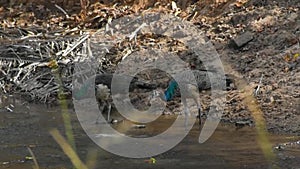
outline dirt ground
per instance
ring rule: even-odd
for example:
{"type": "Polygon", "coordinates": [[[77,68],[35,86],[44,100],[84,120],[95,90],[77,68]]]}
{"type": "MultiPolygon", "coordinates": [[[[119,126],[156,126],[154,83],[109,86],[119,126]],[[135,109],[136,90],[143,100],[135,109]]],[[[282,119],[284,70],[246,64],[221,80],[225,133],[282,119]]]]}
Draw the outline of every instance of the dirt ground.
{"type": "MultiPolygon", "coordinates": [[[[225,28],[226,32],[230,32],[238,29],[243,25],[247,25],[244,30],[254,32],[254,39],[245,46],[236,50],[226,46],[220,47],[218,51],[223,59],[248,82],[249,85],[257,86],[263,74],[261,89],[257,97],[258,102],[261,107],[265,117],[269,131],[278,132],[293,133],[299,135],[300,114],[300,97],[299,99],[300,89],[299,85],[300,83],[300,58],[295,56],[299,53],[299,3],[295,1],[284,2],[282,1],[265,1],[260,5],[257,1],[253,1],[249,4],[255,4],[253,10],[248,11],[244,10],[236,11],[229,18],[228,16],[231,12],[222,16],[215,21],[215,23],[221,23],[219,27],[226,26],[222,23],[232,24],[234,27],[225,28]]],[[[216,33],[211,34],[216,37],[226,36],[223,29],[220,34],[216,33]]]]}

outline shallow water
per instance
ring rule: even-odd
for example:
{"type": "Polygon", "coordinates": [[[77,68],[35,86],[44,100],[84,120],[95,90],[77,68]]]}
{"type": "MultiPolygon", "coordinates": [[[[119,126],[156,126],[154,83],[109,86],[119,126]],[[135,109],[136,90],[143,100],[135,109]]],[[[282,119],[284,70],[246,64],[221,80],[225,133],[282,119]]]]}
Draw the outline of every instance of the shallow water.
{"type": "MultiPolygon", "coordinates": [[[[133,159],[121,157],[107,152],[98,147],[83,131],[77,119],[76,112],[69,106],[69,112],[71,115],[73,129],[77,152],[83,162],[88,163],[91,168],[120,168],[127,169],[138,168],[142,169],[155,168],[170,168],[174,169],[189,168],[221,169],[228,168],[232,169],[249,168],[268,168],[276,166],[285,169],[289,168],[294,169],[300,168],[300,144],[281,144],[288,142],[295,142],[300,140],[300,137],[294,136],[269,134],[268,137],[272,144],[273,152],[277,158],[271,163],[267,161],[257,141],[257,134],[255,128],[251,127],[245,127],[238,129],[233,125],[225,124],[220,124],[215,132],[209,140],[202,144],[198,144],[199,130],[199,126],[195,125],[186,138],[180,143],[169,151],[154,157],[156,160],[156,164],[150,164],[144,161],[148,159],[133,159]],[[274,147],[279,145],[284,145],[279,150],[274,147]]],[[[0,168],[16,169],[21,168],[23,169],[32,168],[33,164],[32,160],[25,160],[25,158],[31,156],[26,147],[30,147],[34,153],[41,168],[72,168],[71,162],[51,136],[48,129],[56,128],[62,133],[64,133],[64,127],[60,107],[51,107],[39,104],[29,104],[17,98],[14,103],[10,101],[2,103],[0,113],[0,137],[1,142],[0,149],[0,168]],[[10,104],[14,104],[13,113],[4,108],[4,107],[10,104]]],[[[137,137],[145,137],[155,135],[161,132],[170,126],[175,119],[175,116],[161,116],[158,120],[149,124],[144,128],[137,128],[127,120],[112,126],[127,135],[137,137]]],[[[102,125],[98,124],[99,128],[102,125]]]]}

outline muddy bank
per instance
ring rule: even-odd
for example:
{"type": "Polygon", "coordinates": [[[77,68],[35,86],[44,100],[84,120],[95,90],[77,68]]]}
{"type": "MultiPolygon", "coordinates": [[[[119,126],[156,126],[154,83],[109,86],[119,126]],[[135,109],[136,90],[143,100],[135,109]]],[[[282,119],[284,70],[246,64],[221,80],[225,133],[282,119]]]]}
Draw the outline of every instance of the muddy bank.
{"type": "Polygon", "coordinates": [[[219,46],[218,50],[222,59],[234,70],[238,72],[237,78],[241,78],[245,79],[250,87],[253,87],[254,92],[259,88],[256,98],[264,114],[267,124],[268,130],[277,133],[279,132],[300,134],[300,115],[299,117],[300,110],[300,94],[300,59],[298,56],[300,52],[299,43],[299,25],[300,21],[299,10],[299,3],[293,2],[271,1],[265,1],[264,5],[251,0],[245,7],[250,10],[242,9],[239,11],[235,11],[234,8],[226,10],[218,19],[210,18],[210,22],[218,24],[220,29],[222,29],[221,33],[214,32],[214,28],[210,29],[209,34],[219,40],[213,40],[219,46]],[[242,46],[236,48],[231,46],[234,41],[244,35],[244,32],[251,32],[253,37],[250,42],[246,43],[242,46]],[[238,32],[233,39],[228,37],[232,32],[238,32]],[[221,46],[223,40],[227,43],[221,46]],[[223,28],[227,25],[231,25],[227,28],[223,28]],[[240,32],[241,27],[245,27],[240,32]]]}

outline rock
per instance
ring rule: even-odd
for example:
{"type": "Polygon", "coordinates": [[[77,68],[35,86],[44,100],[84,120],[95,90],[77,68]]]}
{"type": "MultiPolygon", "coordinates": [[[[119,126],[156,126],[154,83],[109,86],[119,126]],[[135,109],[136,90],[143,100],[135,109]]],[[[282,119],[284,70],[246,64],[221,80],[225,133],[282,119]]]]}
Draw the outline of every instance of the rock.
{"type": "Polygon", "coordinates": [[[238,129],[243,127],[246,126],[251,126],[252,125],[252,121],[250,120],[246,120],[248,121],[239,121],[235,122],[235,125],[238,129]]]}
{"type": "Polygon", "coordinates": [[[240,48],[244,46],[249,42],[252,40],[253,40],[254,36],[253,33],[252,33],[248,31],[238,36],[234,39],[231,41],[230,46],[234,48],[240,48]]]}
{"type": "Polygon", "coordinates": [[[281,145],[277,145],[279,146],[274,147],[275,149],[281,151],[279,150],[284,150],[285,148],[281,145]]]}
{"type": "Polygon", "coordinates": [[[109,122],[112,124],[114,124],[122,122],[122,120],[113,119],[109,122]]]}
{"type": "Polygon", "coordinates": [[[146,125],[134,125],[134,129],[135,128],[139,129],[146,128],[146,125]]]}

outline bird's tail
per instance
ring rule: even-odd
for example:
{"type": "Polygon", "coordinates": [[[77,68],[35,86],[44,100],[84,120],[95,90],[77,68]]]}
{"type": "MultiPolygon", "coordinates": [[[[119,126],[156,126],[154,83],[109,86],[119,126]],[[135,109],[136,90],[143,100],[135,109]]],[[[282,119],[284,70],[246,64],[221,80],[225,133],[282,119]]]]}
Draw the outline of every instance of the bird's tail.
{"type": "Polygon", "coordinates": [[[170,101],[174,96],[177,88],[178,88],[178,84],[175,80],[171,80],[169,83],[168,87],[165,91],[165,93],[164,91],[166,101],[170,101]]]}

